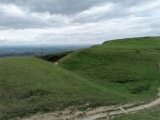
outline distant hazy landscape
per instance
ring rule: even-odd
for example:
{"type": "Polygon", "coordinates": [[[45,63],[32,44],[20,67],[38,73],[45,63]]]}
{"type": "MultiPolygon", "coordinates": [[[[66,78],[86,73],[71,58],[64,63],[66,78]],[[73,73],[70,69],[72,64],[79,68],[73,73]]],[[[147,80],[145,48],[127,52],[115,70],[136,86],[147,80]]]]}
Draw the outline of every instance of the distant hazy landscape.
{"type": "Polygon", "coordinates": [[[16,45],[4,46],[0,45],[0,58],[4,57],[19,56],[40,56],[48,54],[57,53],[69,51],[73,51],[91,46],[92,45],[16,45]]]}

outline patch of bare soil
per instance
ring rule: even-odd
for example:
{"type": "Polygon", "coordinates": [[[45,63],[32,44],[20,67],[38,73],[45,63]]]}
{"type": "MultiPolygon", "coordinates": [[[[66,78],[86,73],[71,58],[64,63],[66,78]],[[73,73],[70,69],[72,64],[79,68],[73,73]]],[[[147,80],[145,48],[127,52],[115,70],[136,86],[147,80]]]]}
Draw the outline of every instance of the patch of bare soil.
{"type": "Polygon", "coordinates": [[[60,63],[57,62],[53,62],[54,65],[58,65],[60,63]]]}

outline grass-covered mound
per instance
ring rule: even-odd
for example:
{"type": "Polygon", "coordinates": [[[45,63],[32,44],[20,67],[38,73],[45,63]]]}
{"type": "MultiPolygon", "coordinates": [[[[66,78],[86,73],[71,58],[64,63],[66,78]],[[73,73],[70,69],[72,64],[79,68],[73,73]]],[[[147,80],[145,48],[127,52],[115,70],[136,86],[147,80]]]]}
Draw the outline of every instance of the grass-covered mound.
{"type": "Polygon", "coordinates": [[[13,117],[22,116],[39,112],[46,112],[58,110],[62,110],[64,108],[71,106],[76,106],[82,108],[86,106],[84,105],[89,103],[90,108],[91,107],[107,104],[106,105],[112,104],[116,104],[123,100],[124,98],[120,96],[114,95],[101,89],[94,84],[80,77],[49,62],[44,61],[40,59],[31,57],[24,57],[22,58],[6,58],[0,59],[0,120],[5,120],[13,117]],[[83,106],[77,106],[81,104],[83,106]]]}
{"type": "Polygon", "coordinates": [[[100,86],[107,91],[109,91],[112,93],[124,96],[126,98],[131,100],[138,99],[142,99],[147,100],[156,93],[156,89],[160,86],[160,69],[159,65],[160,61],[160,55],[159,51],[160,45],[160,37],[148,37],[146,38],[139,38],[127,39],[108,41],[98,46],[94,46],[88,49],[84,49],[76,52],[64,58],[60,61],[60,65],[64,68],[73,72],[83,77],[100,86]]]}

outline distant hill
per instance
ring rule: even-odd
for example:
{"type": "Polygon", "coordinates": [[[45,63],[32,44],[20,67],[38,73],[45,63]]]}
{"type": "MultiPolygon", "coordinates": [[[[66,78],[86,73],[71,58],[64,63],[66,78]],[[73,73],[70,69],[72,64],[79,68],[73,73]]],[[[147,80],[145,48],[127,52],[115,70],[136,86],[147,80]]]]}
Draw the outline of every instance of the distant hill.
{"type": "Polygon", "coordinates": [[[157,89],[160,85],[160,37],[146,37],[144,38],[131,38],[119,40],[114,40],[105,42],[101,45],[92,46],[91,48],[84,49],[73,52],[62,58],[57,61],[60,64],[55,65],[51,62],[44,61],[35,57],[23,57],[1,58],[0,61],[0,120],[6,120],[13,118],[26,116],[40,112],[50,112],[60,110],[74,105],[78,109],[85,110],[88,108],[94,108],[100,106],[123,104],[130,102],[146,102],[155,98],[157,93],[157,89]]]}

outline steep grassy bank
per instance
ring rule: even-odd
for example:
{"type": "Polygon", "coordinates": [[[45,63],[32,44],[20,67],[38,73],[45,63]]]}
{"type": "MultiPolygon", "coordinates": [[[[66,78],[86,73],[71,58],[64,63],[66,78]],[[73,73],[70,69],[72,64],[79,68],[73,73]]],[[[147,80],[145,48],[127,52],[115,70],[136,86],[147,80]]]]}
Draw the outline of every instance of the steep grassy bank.
{"type": "Polygon", "coordinates": [[[3,120],[19,116],[24,116],[38,112],[48,112],[57,110],[61,110],[64,108],[71,106],[76,106],[82,109],[87,106],[84,106],[89,103],[89,106],[92,107],[102,105],[116,104],[123,100],[124,98],[102,90],[96,85],[76,75],[53,64],[36,58],[28,57],[24,57],[22,58],[8,58],[0,59],[0,119],[3,120]]]}

